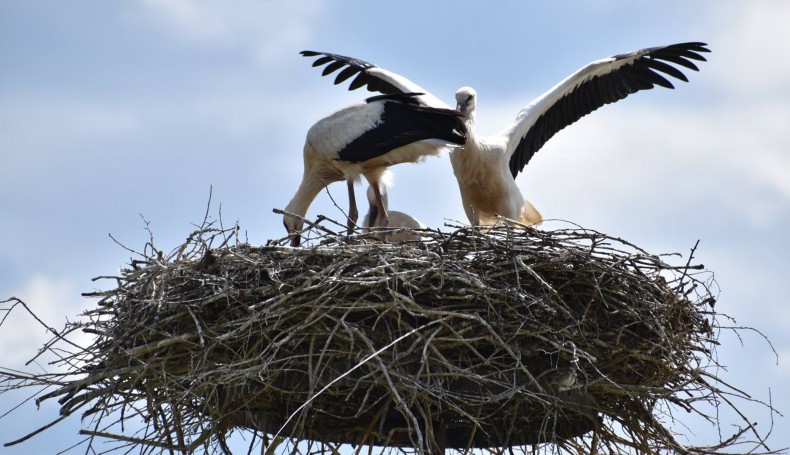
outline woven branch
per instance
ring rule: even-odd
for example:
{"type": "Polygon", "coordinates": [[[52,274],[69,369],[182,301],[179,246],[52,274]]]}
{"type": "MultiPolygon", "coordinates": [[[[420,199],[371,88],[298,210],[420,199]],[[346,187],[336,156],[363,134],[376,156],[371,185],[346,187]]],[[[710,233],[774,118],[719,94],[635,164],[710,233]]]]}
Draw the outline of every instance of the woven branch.
{"type": "MultiPolygon", "coordinates": [[[[71,368],[52,391],[38,398],[38,402],[58,398],[63,416],[79,412],[95,421],[94,430],[83,430],[86,435],[111,438],[146,451],[227,451],[225,438],[243,428],[262,436],[270,452],[285,438],[320,442],[327,452],[344,443],[409,448],[420,451],[541,445],[551,452],[716,452],[741,444],[751,434],[754,447],[768,449],[749,422],[732,438],[708,447],[684,447],[664,420],[672,408],[699,413],[716,424],[718,417],[705,414],[705,404],[718,405],[725,394],[749,398],[736,389],[725,389],[713,374],[718,333],[712,273],[690,263],[675,267],[625,241],[598,232],[576,228],[547,231],[504,225],[485,230],[457,226],[449,233],[422,229],[422,242],[396,245],[373,242],[360,232],[348,238],[325,226],[334,222],[321,218],[303,233],[309,247],[286,248],[287,237],[260,248],[237,242],[238,227],[225,230],[205,225],[167,256],[150,244],[115,280],[113,289],[87,294],[99,302],[76,327],[97,335],[94,344],[61,360],[71,368]],[[148,423],[141,435],[119,435],[106,430],[138,416],[148,423]]],[[[42,385],[44,378],[3,371],[4,378],[42,385]]],[[[311,453],[318,449],[310,442],[307,449],[294,443],[285,451],[311,453]]]]}

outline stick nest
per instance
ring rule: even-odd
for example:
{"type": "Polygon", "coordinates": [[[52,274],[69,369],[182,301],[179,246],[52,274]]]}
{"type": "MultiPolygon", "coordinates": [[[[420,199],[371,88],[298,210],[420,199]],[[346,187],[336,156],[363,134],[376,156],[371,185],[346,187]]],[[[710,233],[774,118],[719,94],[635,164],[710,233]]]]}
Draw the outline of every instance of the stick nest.
{"type": "MultiPolygon", "coordinates": [[[[718,394],[705,371],[716,343],[711,274],[690,263],[674,266],[620,239],[584,229],[539,230],[504,225],[485,230],[454,226],[453,232],[419,231],[424,241],[407,244],[369,243],[359,234],[349,237],[335,234],[318,223],[307,232],[308,247],[287,248],[285,238],[260,248],[237,242],[234,230],[203,228],[167,257],[151,245],[115,278],[115,288],[90,294],[100,300],[79,326],[97,336],[93,345],[80,352],[72,378],[38,400],[58,398],[63,416],[77,412],[116,424],[131,416],[141,416],[148,425],[136,437],[116,436],[129,444],[189,452],[210,446],[226,450],[225,435],[238,429],[254,430],[272,448],[285,437],[331,444],[384,445],[434,452],[445,448],[506,447],[541,444],[571,451],[706,451],[724,447],[737,439],[700,450],[682,446],[664,421],[673,408],[689,411],[718,394]]],[[[109,436],[98,422],[91,436],[109,436]]]]}

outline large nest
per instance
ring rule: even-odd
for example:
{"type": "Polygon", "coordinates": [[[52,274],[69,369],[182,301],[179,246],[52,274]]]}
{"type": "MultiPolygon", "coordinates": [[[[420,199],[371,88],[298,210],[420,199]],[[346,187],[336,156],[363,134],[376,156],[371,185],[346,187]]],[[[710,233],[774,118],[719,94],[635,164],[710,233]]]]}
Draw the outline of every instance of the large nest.
{"type": "MultiPolygon", "coordinates": [[[[100,301],[77,326],[97,335],[95,343],[68,360],[71,375],[38,401],[58,398],[63,416],[80,411],[97,422],[86,434],[109,437],[154,450],[227,449],[224,438],[233,430],[248,429],[263,437],[270,450],[285,438],[316,441],[335,447],[340,443],[409,447],[424,451],[546,444],[554,450],[620,452],[711,451],[737,444],[748,427],[712,448],[683,447],[665,419],[672,410],[700,411],[700,403],[717,401],[720,394],[709,371],[718,326],[713,315],[712,275],[689,262],[676,267],[620,239],[585,229],[538,230],[504,225],[484,231],[462,226],[449,233],[425,230],[421,242],[396,245],[337,235],[318,223],[307,234],[309,247],[289,248],[281,240],[260,248],[237,242],[235,231],[204,227],[168,256],[150,245],[115,280],[113,289],[90,294],[100,301]],[[132,437],[108,431],[131,417],[141,417],[147,425],[132,437]]],[[[291,452],[307,450],[295,443],[291,452]]]]}

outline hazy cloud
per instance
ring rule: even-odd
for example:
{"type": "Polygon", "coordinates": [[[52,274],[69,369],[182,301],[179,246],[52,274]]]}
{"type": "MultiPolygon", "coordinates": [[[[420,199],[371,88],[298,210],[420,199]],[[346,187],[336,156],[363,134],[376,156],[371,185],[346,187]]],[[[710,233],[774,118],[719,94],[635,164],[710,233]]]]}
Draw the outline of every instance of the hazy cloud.
{"type": "MultiPolygon", "coordinates": [[[[25,302],[37,317],[50,327],[59,330],[63,328],[66,314],[72,317],[84,305],[84,301],[69,280],[39,275],[32,277],[12,294],[25,302]]],[[[0,356],[3,360],[3,367],[19,368],[35,354],[35,350],[41,347],[54,336],[21,306],[17,305],[6,318],[0,331],[0,356]]],[[[69,339],[84,346],[92,337],[77,331],[69,339]]],[[[3,308],[9,308],[14,302],[1,304],[3,308]]],[[[43,357],[46,361],[52,360],[48,354],[43,357]]]]}
{"type": "Polygon", "coordinates": [[[251,53],[254,59],[264,63],[292,53],[294,48],[299,48],[311,40],[313,23],[324,9],[324,0],[308,0],[296,2],[263,2],[252,0],[233,0],[229,2],[216,2],[209,0],[141,0],[141,5],[148,20],[156,24],[184,43],[192,45],[210,46],[241,49],[251,53]]]}
{"type": "Polygon", "coordinates": [[[0,151],[7,153],[9,158],[27,156],[33,160],[42,153],[55,154],[66,152],[64,145],[100,139],[135,132],[140,128],[140,117],[126,106],[118,106],[99,101],[69,97],[50,96],[33,93],[8,96],[0,106],[0,151]]]}
{"type": "Polygon", "coordinates": [[[790,93],[790,87],[787,83],[790,78],[790,59],[776,53],[783,43],[790,43],[790,3],[783,0],[762,0],[750,2],[727,2],[725,9],[719,2],[710,3],[711,13],[710,20],[720,25],[711,28],[720,34],[711,40],[716,45],[715,54],[711,56],[711,64],[715,66],[714,74],[728,87],[726,98],[746,102],[758,98],[770,99],[780,96],[787,98],[790,93]]]}

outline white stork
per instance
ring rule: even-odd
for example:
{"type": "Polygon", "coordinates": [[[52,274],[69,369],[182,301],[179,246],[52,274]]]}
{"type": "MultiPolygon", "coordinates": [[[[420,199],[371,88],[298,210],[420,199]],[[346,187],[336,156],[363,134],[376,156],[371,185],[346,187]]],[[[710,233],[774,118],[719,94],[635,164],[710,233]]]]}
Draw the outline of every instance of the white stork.
{"type": "MultiPolygon", "coordinates": [[[[425,229],[428,227],[408,214],[398,211],[390,211],[388,207],[387,185],[383,178],[379,183],[379,193],[384,207],[387,211],[389,219],[386,228],[378,228],[387,230],[382,233],[382,240],[389,242],[396,242],[419,241],[421,237],[412,232],[396,229],[400,228],[417,229],[425,229]]],[[[379,206],[377,202],[375,187],[369,185],[367,191],[367,197],[369,204],[369,210],[363,220],[363,226],[365,230],[369,231],[379,225],[378,220],[380,213],[379,206]]]]}
{"type": "MultiPolygon", "coordinates": [[[[566,78],[523,108],[512,123],[495,135],[478,137],[474,129],[477,98],[475,90],[468,87],[460,88],[456,94],[457,109],[463,113],[467,129],[467,143],[451,152],[451,162],[458,182],[465,211],[471,224],[493,224],[496,215],[528,224],[535,224],[542,221],[542,216],[521,194],[515,179],[532,157],[554,134],[589,113],[606,104],[620,100],[635,92],[652,88],[656,85],[668,88],[674,88],[671,82],[660,73],[688,82],[686,76],[671,63],[696,71],[697,67],[691,60],[706,61],[700,53],[709,52],[705,43],[691,42],[644,49],[591,62],[566,78]]],[[[312,66],[328,64],[322,74],[327,75],[344,68],[335,78],[336,85],[356,75],[349,87],[349,91],[365,86],[371,91],[385,93],[422,92],[419,101],[427,106],[448,108],[445,103],[404,77],[361,60],[334,54],[303,50],[302,55],[308,57],[319,56],[312,66]]]]}
{"type": "MultiPolygon", "coordinates": [[[[465,125],[458,111],[421,105],[415,98],[421,94],[411,93],[400,93],[375,96],[341,109],[320,120],[309,129],[303,151],[304,171],[302,180],[295,194],[286,207],[283,221],[287,231],[293,236],[291,242],[293,246],[299,246],[304,214],[321,189],[333,182],[344,180],[348,182],[349,202],[348,225],[349,231],[355,226],[358,216],[353,187],[355,181],[364,176],[377,193],[379,187],[378,183],[388,166],[401,163],[416,162],[429,155],[437,155],[449,144],[462,145],[465,141],[465,125]]],[[[387,226],[387,212],[379,193],[374,195],[381,213],[378,218],[380,226],[387,226]]]]}

